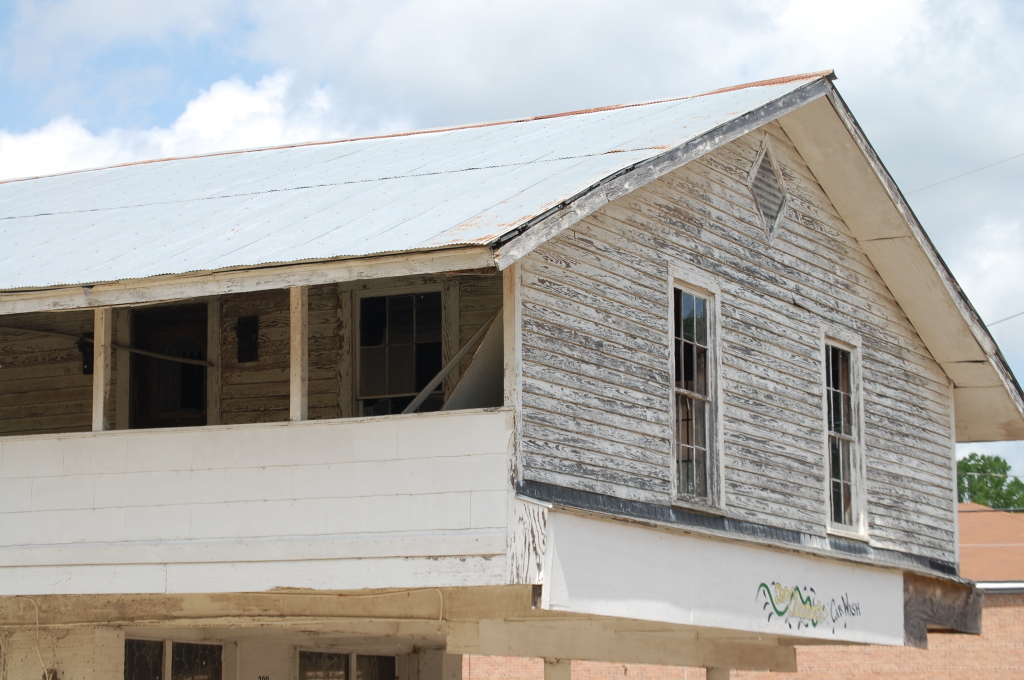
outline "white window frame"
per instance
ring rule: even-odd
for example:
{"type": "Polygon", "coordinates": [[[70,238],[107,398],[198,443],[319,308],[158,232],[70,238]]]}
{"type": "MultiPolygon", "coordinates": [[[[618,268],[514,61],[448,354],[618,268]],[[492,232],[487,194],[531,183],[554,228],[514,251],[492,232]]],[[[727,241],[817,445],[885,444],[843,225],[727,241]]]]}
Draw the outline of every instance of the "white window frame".
{"type": "Polygon", "coordinates": [[[820,336],[822,426],[823,434],[823,468],[825,508],[825,525],[827,533],[847,538],[864,541],[868,540],[865,449],[864,438],[864,413],[862,340],[860,336],[840,328],[823,325],[820,336]],[[853,439],[851,450],[851,497],[852,525],[835,524],[832,519],[831,494],[831,477],[829,453],[830,430],[828,420],[828,402],[827,349],[828,345],[843,349],[850,353],[850,372],[853,439]]]}
{"type": "Polygon", "coordinates": [[[767,132],[763,138],[753,165],[748,174],[746,183],[766,237],[770,243],[777,233],[789,201],[789,192],[774,151],[770,136],[767,132]],[[754,192],[754,182],[763,159],[767,154],[768,158],[779,184],[783,199],[775,220],[769,223],[764,214],[754,192]]]}
{"type": "Polygon", "coordinates": [[[670,447],[671,504],[685,508],[720,514],[724,512],[725,504],[722,481],[724,476],[723,435],[723,408],[721,384],[722,359],[720,325],[721,311],[721,289],[717,282],[702,271],[688,265],[677,264],[669,267],[667,332],[668,350],[668,383],[670,447]],[[707,444],[707,482],[708,494],[706,498],[680,494],[678,487],[678,466],[675,429],[676,389],[674,381],[675,361],[674,325],[675,305],[675,293],[676,289],[705,298],[708,304],[708,349],[711,355],[708,365],[708,402],[709,406],[707,444]]]}

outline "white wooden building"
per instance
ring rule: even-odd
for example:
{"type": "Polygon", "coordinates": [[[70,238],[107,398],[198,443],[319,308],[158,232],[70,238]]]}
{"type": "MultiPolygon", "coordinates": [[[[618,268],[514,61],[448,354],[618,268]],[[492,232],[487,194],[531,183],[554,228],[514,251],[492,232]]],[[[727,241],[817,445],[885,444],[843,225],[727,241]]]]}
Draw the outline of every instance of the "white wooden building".
{"type": "Polygon", "coordinates": [[[1024,398],[1004,359],[824,72],[746,85],[692,97],[485,125],[150,162],[0,184],[0,661],[4,680],[55,675],[63,680],[407,680],[454,680],[464,654],[544,657],[548,679],[565,678],[572,658],[707,667],[720,679],[732,669],[794,670],[796,644],[926,644],[926,629],[978,632],[980,596],[958,573],[954,442],[1024,438],[1024,398]]]}

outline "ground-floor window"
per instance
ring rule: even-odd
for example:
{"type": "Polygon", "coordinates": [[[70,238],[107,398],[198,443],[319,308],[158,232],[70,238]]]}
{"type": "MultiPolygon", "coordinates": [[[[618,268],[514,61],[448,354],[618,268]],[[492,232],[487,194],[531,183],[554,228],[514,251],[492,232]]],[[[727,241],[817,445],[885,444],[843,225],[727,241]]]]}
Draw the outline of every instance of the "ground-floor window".
{"type": "Polygon", "coordinates": [[[221,645],[172,642],[160,640],[147,640],[125,639],[124,680],[222,680],[222,649],[221,645]]]}
{"type": "Polygon", "coordinates": [[[391,656],[353,655],[342,653],[311,651],[299,651],[299,680],[348,680],[354,664],[355,680],[396,680],[396,658],[391,656]]]}

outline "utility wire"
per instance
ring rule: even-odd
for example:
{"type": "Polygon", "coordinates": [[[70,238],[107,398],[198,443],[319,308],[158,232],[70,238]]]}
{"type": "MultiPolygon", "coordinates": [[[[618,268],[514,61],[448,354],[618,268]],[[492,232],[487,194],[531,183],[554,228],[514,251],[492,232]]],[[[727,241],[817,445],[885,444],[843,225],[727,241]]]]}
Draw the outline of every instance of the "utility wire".
{"type": "Polygon", "coordinates": [[[1022,311],[1012,315],[986,325],[989,327],[1017,317],[1024,315],[1024,311],[1022,311]]]}
{"type": "Polygon", "coordinates": [[[913,194],[954,180],[1009,161],[1024,156],[1024,153],[1018,154],[976,169],[963,173],[906,193],[905,195],[913,194]]]}

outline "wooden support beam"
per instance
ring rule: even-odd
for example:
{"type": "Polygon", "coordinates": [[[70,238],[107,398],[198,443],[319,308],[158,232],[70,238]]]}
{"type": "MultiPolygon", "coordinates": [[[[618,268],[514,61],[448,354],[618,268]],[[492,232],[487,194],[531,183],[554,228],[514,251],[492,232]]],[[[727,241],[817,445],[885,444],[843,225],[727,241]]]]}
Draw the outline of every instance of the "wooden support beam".
{"type": "Polygon", "coordinates": [[[121,346],[130,346],[131,310],[126,308],[115,310],[115,338],[117,342],[112,344],[113,349],[119,349],[115,353],[115,429],[120,430],[130,429],[130,373],[131,353],[117,348],[121,346]]]}
{"type": "Polygon", "coordinates": [[[290,293],[290,421],[303,421],[308,419],[308,286],[297,286],[289,289],[290,293]]]}
{"type": "Polygon", "coordinates": [[[111,381],[113,310],[109,307],[101,307],[94,310],[93,375],[92,418],[92,431],[102,431],[110,429],[110,424],[107,418],[106,408],[110,393],[111,381]]]}
{"type": "Polygon", "coordinates": [[[207,370],[207,396],[206,400],[207,420],[207,425],[220,425],[221,397],[221,303],[220,298],[215,298],[208,301],[207,336],[207,359],[211,366],[207,370]]]}
{"type": "Polygon", "coordinates": [[[695,630],[684,630],[668,624],[659,630],[654,624],[637,629],[625,621],[601,620],[517,620],[483,619],[479,621],[449,621],[446,650],[451,654],[469,654],[579,660],[749,670],[790,672],[797,670],[795,648],[776,639],[752,634],[731,639],[698,636],[695,630]]]}

